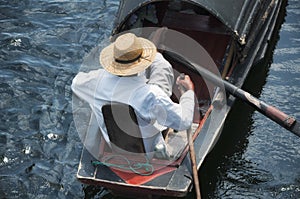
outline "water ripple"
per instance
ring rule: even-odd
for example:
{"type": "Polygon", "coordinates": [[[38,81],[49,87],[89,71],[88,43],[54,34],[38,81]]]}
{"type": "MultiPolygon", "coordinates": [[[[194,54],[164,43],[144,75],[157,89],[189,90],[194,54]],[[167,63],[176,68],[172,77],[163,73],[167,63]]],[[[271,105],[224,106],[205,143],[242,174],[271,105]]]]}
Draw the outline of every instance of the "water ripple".
{"type": "Polygon", "coordinates": [[[0,193],[6,198],[84,198],[84,192],[81,185],[75,177],[82,146],[72,120],[71,97],[71,82],[86,54],[98,44],[101,40],[109,35],[113,17],[118,4],[116,0],[106,1],[87,0],[67,1],[62,0],[40,1],[33,2],[29,0],[19,1],[4,1],[0,2],[0,90],[0,193]]]}

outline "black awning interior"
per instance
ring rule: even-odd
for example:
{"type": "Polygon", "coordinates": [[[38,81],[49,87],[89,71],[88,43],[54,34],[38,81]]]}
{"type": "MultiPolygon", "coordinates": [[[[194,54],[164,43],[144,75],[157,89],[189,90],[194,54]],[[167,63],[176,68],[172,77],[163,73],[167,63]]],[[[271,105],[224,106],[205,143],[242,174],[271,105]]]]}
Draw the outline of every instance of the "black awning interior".
{"type": "MultiPolygon", "coordinates": [[[[257,15],[262,15],[267,8],[274,0],[254,0],[256,1],[250,0],[182,0],[185,2],[190,3],[205,9],[208,12],[214,16],[223,23],[240,42],[240,43],[244,43],[251,26],[254,22],[257,15]]],[[[119,10],[117,16],[115,23],[115,29],[122,25],[122,24],[127,18],[130,14],[141,7],[150,3],[157,2],[166,2],[166,0],[129,0],[120,0],[119,10]]]]}

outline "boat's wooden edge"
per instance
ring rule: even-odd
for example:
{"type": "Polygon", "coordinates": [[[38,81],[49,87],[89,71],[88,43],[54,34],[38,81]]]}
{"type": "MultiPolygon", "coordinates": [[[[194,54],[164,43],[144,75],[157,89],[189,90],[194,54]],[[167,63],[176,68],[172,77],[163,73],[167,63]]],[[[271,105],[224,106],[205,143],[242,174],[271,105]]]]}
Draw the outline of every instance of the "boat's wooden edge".
{"type": "MultiPolygon", "coordinates": [[[[97,159],[88,152],[86,148],[84,148],[81,157],[76,177],[80,181],[85,184],[89,184],[94,185],[106,187],[108,189],[113,191],[119,190],[126,191],[130,193],[138,191],[152,195],[164,195],[171,196],[182,197],[186,195],[191,182],[189,177],[185,178],[188,180],[183,180],[179,185],[174,188],[166,186],[161,186],[147,185],[147,183],[143,185],[139,185],[129,184],[125,182],[116,175],[108,168],[101,167],[101,169],[104,169],[107,174],[111,176],[111,180],[100,179],[96,177],[97,171],[96,167],[92,166],[90,162],[97,159]]],[[[183,169],[185,168],[179,165],[179,171],[176,172],[182,172],[181,179],[184,179],[183,176],[190,176],[188,169],[183,169]]],[[[159,176],[159,177],[163,178],[163,176],[159,176]]]]}
{"type": "MultiPolygon", "coordinates": [[[[229,108],[227,104],[223,104],[225,105],[221,108],[215,108],[211,105],[205,117],[205,121],[199,128],[201,129],[198,134],[194,142],[195,152],[196,150],[196,156],[197,168],[199,169],[205,158],[210,151],[213,147],[217,140],[220,135],[221,131],[223,125],[215,125],[215,121],[220,121],[216,124],[223,124],[228,113],[229,108]],[[209,139],[213,140],[215,141],[206,143],[206,142],[209,139]],[[214,131],[210,130],[214,129],[214,131]]],[[[186,155],[182,163],[174,173],[167,188],[170,190],[178,189],[178,184],[184,185],[186,193],[190,191],[192,187],[192,174],[190,160],[190,156],[186,155]]]]}
{"type": "MultiPolygon", "coordinates": [[[[87,166],[83,162],[89,162],[92,160],[96,160],[84,147],[76,176],[79,181],[85,184],[100,186],[102,186],[113,192],[120,192],[121,191],[130,194],[141,192],[144,194],[155,195],[162,195],[171,196],[182,197],[186,195],[188,191],[188,186],[190,186],[190,180],[191,179],[187,178],[188,183],[184,181],[178,185],[181,185],[173,189],[167,186],[163,186],[143,185],[139,185],[129,184],[123,181],[111,171],[106,166],[105,171],[107,174],[112,176],[112,180],[100,179],[96,177],[96,168],[91,165],[87,166]]],[[[183,169],[183,167],[178,168],[183,171],[186,176],[190,175],[188,170],[183,169]]]]}
{"type": "Polygon", "coordinates": [[[283,3],[282,3],[284,0],[280,1],[276,1],[271,13],[265,23],[267,28],[260,30],[260,36],[256,38],[255,42],[253,42],[255,47],[251,46],[250,49],[248,46],[247,56],[243,58],[239,64],[235,67],[233,72],[231,73],[233,74],[229,79],[229,81],[238,87],[242,87],[250,71],[256,63],[261,60],[264,56],[266,51],[266,49],[269,44],[269,40],[273,32],[278,18],[279,12],[282,7],[283,3]],[[248,66],[245,68],[243,67],[248,66]]]}

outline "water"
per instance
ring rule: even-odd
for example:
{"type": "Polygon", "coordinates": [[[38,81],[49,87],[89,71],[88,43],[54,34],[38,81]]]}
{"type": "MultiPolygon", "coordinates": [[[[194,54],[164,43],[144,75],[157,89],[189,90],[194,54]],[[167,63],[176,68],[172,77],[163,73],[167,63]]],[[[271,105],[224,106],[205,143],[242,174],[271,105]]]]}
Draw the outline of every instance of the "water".
{"type": "MultiPolygon", "coordinates": [[[[0,151],[0,198],[114,198],[103,189],[83,185],[76,180],[76,173],[82,145],[75,131],[72,118],[70,85],[73,77],[78,71],[84,57],[105,38],[109,37],[113,19],[118,7],[118,0],[77,0],[71,1],[55,0],[1,0],[0,5],[0,151]]],[[[295,136],[239,101],[230,115],[230,121],[226,125],[219,143],[209,156],[200,172],[202,198],[300,198],[300,139],[295,136]]],[[[256,94],[261,99],[279,107],[286,112],[300,118],[299,94],[300,56],[300,4],[298,0],[292,0],[287,7],[287,15],[281,29],[274,53],[270,53],[269,60],[257,66],[248,81],[252,86],[245,88],[256,94]]],[[[193,198],[193,193],[186,197],[193,198]]]]}
{"type": "Polygon", "coordinates": [[[33,1],[27,0],[21,1],[1,0],[0,5],[0,27],[1,31],[0,50],[0,130],[0,197],[9,198],[83,198],[85,194],[82,186],[77,180],[75,175],[82,146],[75,129],[72,118],[71,95],[70,85],[82,62],[83,57],[104,38],[108,37],[112,25],[111,21],[118,5],[118,1],[33,1]]]}

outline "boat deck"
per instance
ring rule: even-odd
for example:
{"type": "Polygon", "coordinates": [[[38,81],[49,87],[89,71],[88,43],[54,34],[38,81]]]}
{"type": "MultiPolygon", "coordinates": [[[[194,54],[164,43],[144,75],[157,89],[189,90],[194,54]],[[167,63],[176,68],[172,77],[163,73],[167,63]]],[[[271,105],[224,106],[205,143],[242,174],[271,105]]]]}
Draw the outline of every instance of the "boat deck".
{"type": "MultiPolygon", "coordinates": [[[[188,151],[188,144],[186,131],[175,132],[171,129],[166,137],[166,141],[169,153],[171,157],[169,160],[153,158],[148,163],[147,160],[143,155],[132,156],[118,155],[105,151],[101,154],[99,154],[99,158],[94,157],[85,147],[83,150],[77,175],[78,179],[85,183],[98,185],[113,188],[114,185],[117,184],[125,189],[134,189],[135,187],[144,188],[147,190],[155,190],[154,193],[165,195],[160,193],[161,189],[171,186],[174,186],[174,191],[177,189],[187,190],[186,179],[182,185],[173,185],[172,179],[174,172],[178,172],[177,169],[183,166],[182,163],[184,161],[185,155],[188,151]],[[99,162],[108,160],[105,162],[114,165],[124,165],[124,161],[130,165],[141,164],[139,163],[145,164],[145,167],[138,169],[133,172],[133,169],[122,168],[114,166],[110,167],[99,162]],[[98,162],[97,166],[93,165],[93,162],[98,162]],[[153,171],[149,172],[149,168],[153,168],[153,171]]],[[[200,124],[194,123],[192,126],[192,132],[196,132],[200,124]]],[[[99,152],[103,151],[100,144],[99,152]]],[[[88,132],[87,136],[89,137],[92,132],[88,132]]],[[[190,172],[186,171],[187,175],[190,172]]]]}

